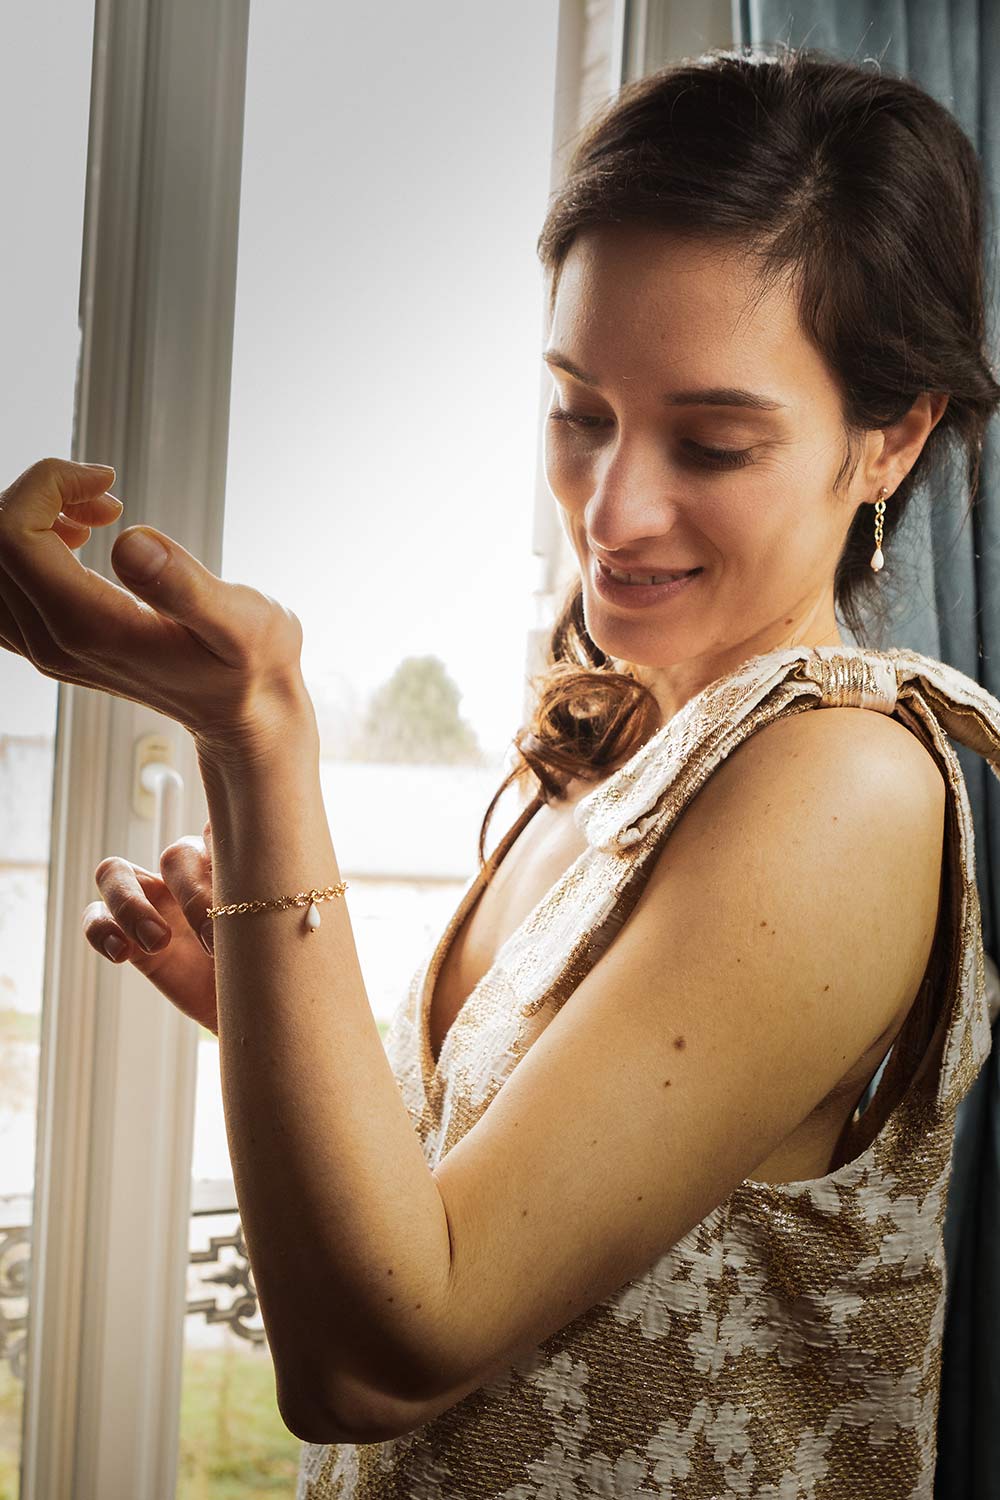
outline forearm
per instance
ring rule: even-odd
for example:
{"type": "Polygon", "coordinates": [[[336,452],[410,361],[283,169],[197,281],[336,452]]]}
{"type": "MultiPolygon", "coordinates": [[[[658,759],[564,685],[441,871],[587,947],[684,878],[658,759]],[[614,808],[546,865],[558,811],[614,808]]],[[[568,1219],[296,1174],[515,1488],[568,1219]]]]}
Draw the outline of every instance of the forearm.
{"type": "MultiPolygon", "coordinates": [[[[275,1371],[283,1415],[303,1413],[318,1423],[353,1405],[345,1393],[368,1387],[377,1393],[417,1368],[445,1299],[450,1263],[449,1231],[442,1201],[392,1072],[366,994],[349,918],[348,895],[319,903],[321,927],[308,932],[303,907],[218,917],[214,923],[222,1094],[237,1200],[275,1371]]],[[[341,881],[321,794],[318,737],[310,708],[287,722],[275,746],[242,765],[238,754],[219,756],[198,747],[212,830],[215,905],[280,896],[341,881]]]]}

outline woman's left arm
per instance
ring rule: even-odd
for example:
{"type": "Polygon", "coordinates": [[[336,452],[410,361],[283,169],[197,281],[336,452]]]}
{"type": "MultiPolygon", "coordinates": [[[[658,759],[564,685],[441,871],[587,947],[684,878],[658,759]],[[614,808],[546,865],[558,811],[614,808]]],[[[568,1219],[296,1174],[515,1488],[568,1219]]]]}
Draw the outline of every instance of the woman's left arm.
{"type": "MultiPolygon", "coordinates": [[[[282,1416],[297,1435],[327,1442],[368,1432],[387,1409],[375,1393],[391,1389],[404,1401],[441,1317],[450,1270],[450,1233],[444,1205],[391,1069],[370,1009],[344,900],[323,902],[319,929],[304,928],[301,907],[217,917],[215,938],[222,1089],[237,1198],[274,1365],[282,1416]]],[[[29,661],[44,675],[148,705],[186,727],[194,737],[211,814],[215,905],[288,895],[341,882],[320,791],[318,729],[300,669],[302,628],[294,613],[257,589],[219,579],[174,540],[148,527],[129,527],[116,538],[110,558],[123,586],[81,565],[75,555],[95,528],[118,520],[123,504],[106,490],[115,470],[50,458],[33,465],[0,494],[0,646],[29,661]],[[152,556],[137,553],[143,541],[155,543],[152,556]]]]}
{"type": "MultiPolygon", "coordinates": [[[[309,1441],[358,1440],[379,1408],[376,1392],[384,1385],[405,1385],[407,1361],[433,1341],[423,1335],[443,1307],[450,1267],[449,1229],[442,1200],[390,1067],[367,997],[346,903],[338,897],[320,904],[321,926],[310,933],[301,907],[219,917],[213,922],[223,1100],[237,1200],[276,1375],[280,1411],[290,1430],[309,1441]]],[[[322,800],[318,737],[313,710],[303,685],[301,708],[282,718],[276,737],[253,736],[253,754],[243,757],[240,745],[197,747],[212,828],[215,905],[282,896],[339,883],[341,879],[322,800]]]]}

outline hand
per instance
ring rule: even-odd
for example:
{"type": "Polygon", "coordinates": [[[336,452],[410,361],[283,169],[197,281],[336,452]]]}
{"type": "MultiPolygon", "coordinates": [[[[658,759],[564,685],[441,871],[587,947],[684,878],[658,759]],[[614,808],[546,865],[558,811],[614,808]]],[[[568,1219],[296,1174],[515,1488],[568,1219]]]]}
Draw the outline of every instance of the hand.
{"type": "Polygon", "coordinates": [[[80,564],[73,553],[88,540],[92,528],[117,521],[123,506],[105,489],[115,470],[49,458],[34,464],[0,494],[0,645],[28,660],[45,676],[94,688],[154,708],[190,729],[201,747],[218,749],[222,754],[256,753],[286,733],[288,709],[309,703],[299,669],[303,630],[296,614],[249,585],[225,583],[176,542],[150,527],[130,527],[117,536],[110,559],[125,589],[80,564]],[[130,568],[130,544],[139,537],[156,538],[167,553],[161,571],[144,580],[130,568]]]}
{"type": "Polygon", "coordinates": [[[126,945],[114,962],[131,961],[177,1008],[218,1036],[218,1025],[214,959],[205,951],[199,935],[205,923],[212,927],[205,910],[214,903],[210,822],[206,822],[202,837],[184,835],[160,854],[161,877],[120,857],[110,856],[96,867],[95,878],[104,901],[91,902],[83,913],[83,930],[88,943],[106,958],[111,958],[103,946],[110,936],[126,945]],[[166,929],[154,952],[147,952],[138,940],[138,926],[149,920],[166,929]]]}

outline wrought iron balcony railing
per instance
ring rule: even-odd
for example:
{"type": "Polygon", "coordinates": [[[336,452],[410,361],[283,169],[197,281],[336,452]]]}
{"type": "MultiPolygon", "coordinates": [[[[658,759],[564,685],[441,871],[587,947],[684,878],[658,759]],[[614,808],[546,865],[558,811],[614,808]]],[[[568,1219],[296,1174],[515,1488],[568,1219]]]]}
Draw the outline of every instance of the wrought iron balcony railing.
{"type": "MultiPolygon", "coordinates": [[[[203,1318],[206,1324],[227,1326],[236,1336],[258,1346],[266,1340],[240,1220],[232,1179],[196,1181],[192,1184],[191,1219],[231,1215],[237,1220],[230,1233],[208,1235],[208,1247],[189,1251],[190,1283],[194,1283],[201,1295],[189,1297],[185,1309],[186,1317],[203,1318]]],[[[30,1269],[32,1201],[28,1195],[0,1197],[0,1361],[6,1361],[14,1378],[24,1384],[29,1315],[28,1296],[30,1269]]]]}

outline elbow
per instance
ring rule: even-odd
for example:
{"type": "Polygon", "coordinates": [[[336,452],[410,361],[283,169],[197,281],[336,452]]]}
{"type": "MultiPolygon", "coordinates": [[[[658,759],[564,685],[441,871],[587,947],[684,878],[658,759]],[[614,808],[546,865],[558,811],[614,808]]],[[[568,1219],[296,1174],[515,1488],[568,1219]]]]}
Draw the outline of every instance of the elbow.
{"type": "Polygon", "coordinates": [[[321,1445],[345,1443],[356,1441],[341,1419],[323,1408],[315,1392],[305,1397],[301,1392],[292,1393],[279,1378],[276,1382],[277,1407],[282,1420],[288,1431],[302,1442],[321,1445]]]}
{"type": "Polygon", "coordinates": [[[323,1445],[350,1443],[359,1441],[338,1424],[324,1417],[317,1418],[315,1412],[300,1413],[298,1409],[290,1409],[286,1406],[279,1404],[279,1411],[285,1427],[293,1436],[305,1443],[323,1445]]]}
{"type": "Polygon", "coordinates": [[[276,1404],[284,1425],[299,1441],[320,1445],[358,1442],[350,1422],[345,1420],[343,1414],[328,1403],[323,1382],[300,1371],[292,1380],[275,1365],[276,1404]]]}
{"type": "Polygon", "coordinates": [[[277,1383],[277,1404],[284,1426],[301,1441],[317,1445],[360,1444],[382,1442],[402,1435],[420,1424],[421,1409],[418,1403],[403,1403],[383,1399],[362,1383],[349,1380],[339,1382],[336,1398],[325,1402],[315,1384],[310,1390],[298,1385],[293,1391],[286,1383],[277,1383]]]}

